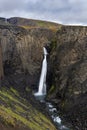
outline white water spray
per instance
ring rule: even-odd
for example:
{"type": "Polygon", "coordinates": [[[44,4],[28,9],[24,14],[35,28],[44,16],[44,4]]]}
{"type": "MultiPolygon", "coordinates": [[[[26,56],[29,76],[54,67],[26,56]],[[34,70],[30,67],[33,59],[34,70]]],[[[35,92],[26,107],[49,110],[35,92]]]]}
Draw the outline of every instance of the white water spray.
{"type": "Polygon", "coordinates": [[[48,54],[46,49],[47,48],[43,47],[44,57],[43,61],[42,66],[41,74],[39,83],[38,92],[33,95],[37,95],[35,96],[43,95],[41,96],[46,95],[46,82],[47,68],[47,54],[48,54]]]}
{"type": "Polygon", "coordinates": [[[59,130],[71,130],[69,128],[62,124],[62,121],[58,114],[58,111],[57,110],[51,103],[47,102],[47,103],[43,101],[45,100],[43,100],[46,94],[46,82],[47,68],[47,54],[48,54],[46,49],[47,48],[43,47],[44,57],[42,64],[42,68],[39,82],[38,91],[39,92],[34,93],[34,95],[36,98],[37,99],[41,101],[39,102],[45,103],[47,107],[47,109],[49,113],[49,114],[51,117],[54,123],[55,123],[59,130]]]}

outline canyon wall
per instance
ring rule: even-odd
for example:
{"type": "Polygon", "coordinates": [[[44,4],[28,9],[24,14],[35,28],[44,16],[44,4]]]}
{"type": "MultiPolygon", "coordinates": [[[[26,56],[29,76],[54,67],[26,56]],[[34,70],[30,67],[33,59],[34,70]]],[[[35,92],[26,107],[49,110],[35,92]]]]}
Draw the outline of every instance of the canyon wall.
{"type": "Polygon", "coordinates": [[[68,117],[68,121],[72,121],[71,122],[76,130],[85,129],[87,125],[87,118],[86,120],[87,114],[87,100],[86,102],[87,96],[87,27],[68,26],[64,26],[57,32],[55,41],[53,42],[52,43],[52,49],[50,59],[52,65],[53,71],[53,83],[51,88],[49,92],[50,94],[48,95],[49,99],[55,103],[56,103],[57,107],[61,109],[64,113],[65,110],[65,112],[68,117]]]}
{"type": "MultiPolygon", "coordinates": [[[[20,77],[21,75],[24,79],[21,79],[21,80],[25,82],[25,79],[27,80],[27,82],[26,80],[27,85],[34,86],[34,83],[36,86],[39,78],[39,75],[41,67],[41,63],[43,58],[43,46],[46,46],[51,40],[54,36],[55,33],[52,30],[44,28],[38,28],[26,29],[21,27],[9,25],[8,26],[4,25],[1,25],[0,28],[0,36],[2,49],[3,65],[5,76],[10,77],[13,79],[13,82],[15,81],[17,83],[18,78],[20,82],[20,77]],[[20,75],[19,77],[16,76],[20,75]]],[[[13,84],[15,84],[14,83],[10,83],[13,84]]],[[[23,84],[25,84],[24,83],[20,83],[23,84]]]]}
{"type": "Polygon", "coordinates": [[[0,83],[1,85],[1,80],[3,77],[3,68],[2,57],[2,53],[1,42],[0,45],[0,83]]]}
{"type": "MultiPolygon", "coordinates": [[[[50,59],[54,60],[52,61],[54,72],[54,82],[56,89],[54,92],[55,97],[56,96],[60,96],[61,99],[65,99],[65,98],[69,100],[70,99],[74,100],[73,98],[77,97],[79,94],[87,92],[87,85],[86,87],[87,79],[87,27],[78,27],[68,26],[64,26],[57,32],[56,37],[56,43],[51,43],[55,46],[52,51],[51,57],[50,59]]],[[[71,103],[71,100],[70,101],[71,103]]]]}

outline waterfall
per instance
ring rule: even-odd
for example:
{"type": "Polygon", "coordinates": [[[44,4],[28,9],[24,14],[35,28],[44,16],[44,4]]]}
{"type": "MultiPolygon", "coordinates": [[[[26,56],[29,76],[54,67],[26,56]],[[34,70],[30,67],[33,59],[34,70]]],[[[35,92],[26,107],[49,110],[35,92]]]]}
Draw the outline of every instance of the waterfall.
{"type": "Polygon", "coordinates": [[[46,108],[46,109],[48,112],[51,118],[56,125],[59,130],[71,130],[69,128],[62,123],[62,120],[59,115],[59,111],[57,111],[57,109],[49,102],[47,102],[44,100],[46,95],[46,82],[47,68],[47,54],[48,54],[46,49],[47,48],[43,47],[44,57],[43,59],[41,73],[39,82],[38,91],[39,92],[34,93],[34,95],[36,98],[38,100],[44,104],[46,108]]]}
{"type": "Polygon", "coordinates": [[[42,64],[42,68],[39,82],[38,91],[38,92],[33,95],[37,95],[35,96],[43,95],[41,96],[46,95],[46,82],[47,68],[47,54],[48,54],[46,49],[47,48],[43,47],[44,57],[42,64]]]}

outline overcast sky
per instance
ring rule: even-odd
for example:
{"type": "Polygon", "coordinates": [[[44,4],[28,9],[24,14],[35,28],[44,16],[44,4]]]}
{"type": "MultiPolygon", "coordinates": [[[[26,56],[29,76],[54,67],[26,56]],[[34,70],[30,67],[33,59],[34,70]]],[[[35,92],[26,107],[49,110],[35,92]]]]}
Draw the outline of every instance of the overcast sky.
{"type": "Polygon", "coordinates": [[[27,18],[38,19],[50,21],[53,21],[64,24],[78,24],[87,25],[87,0],[0,0],[0,17],[7,17],[5,18],[14,17],[23,17],[27,18]]]}

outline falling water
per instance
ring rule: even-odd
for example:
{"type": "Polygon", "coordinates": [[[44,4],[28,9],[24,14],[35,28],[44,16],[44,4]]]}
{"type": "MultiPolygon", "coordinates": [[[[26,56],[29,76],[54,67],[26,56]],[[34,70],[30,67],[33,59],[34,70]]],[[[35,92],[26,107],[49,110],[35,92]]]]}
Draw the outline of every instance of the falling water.
{"type": "Polygon", "coordinates": [[[33,95],[37,96],[41,95],[40,96],[46,95],[46,82],[47,68],[47,54],[48,54],[46,49],[47,48],[43,47],[44,57],[42,65],[42,68],[40,78],[38,89],[38,92],[33,95]]]}
{"type": "Polygon", "coordinates": [[[39,99],[42,104],[43,102],[45,106],[46,104],[46,108],[54,123],[55,123],[59,130],[71,130],[69,128],[64,125],[63,124],[61,118],[60,118],[57,110],[50,102],[46,102],[44,99],[44,98],[46,95],[46,82],[47,68],[47,61],[46,57],[47,59],[47,54],[48,54],[46,49],[47,48],[43,47],[44,57],[42,65],[42,68],[39,82],[38,91],[39,92],[34,93],[34,95],[38,101],[39,99]]]}

